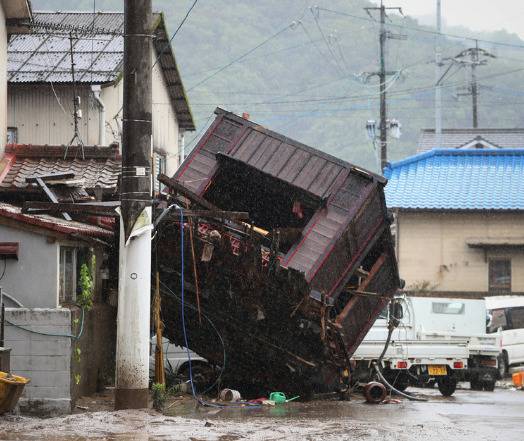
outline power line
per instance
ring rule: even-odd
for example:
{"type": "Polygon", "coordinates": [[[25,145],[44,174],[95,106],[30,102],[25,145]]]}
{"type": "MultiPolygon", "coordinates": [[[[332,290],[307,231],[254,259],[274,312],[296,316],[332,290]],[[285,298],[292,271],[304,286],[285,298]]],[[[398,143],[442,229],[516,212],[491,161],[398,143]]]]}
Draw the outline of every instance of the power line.
{"type": "Polygon", "coordinates": [[[200,86],[214,77],[234,64],[238,62],[264,45],[281,34],[285,31],[293,27],[297,22],[293,22],[278,31],[266,39],[238,57],[232,60],[226,64],[210,75],[209,75],[189,88],[187,91],[188,92],[200,86]]]}
{"type": "Polygon", "coordinates": [[[153,64],[152,69],[156,65],[160,58],[167,49],[171,47],[171,43],[186,21],[191,13],[193,9],[196,5],[198,1],[199,0],[194,0],[193,4],[191,6],[186,13],[184,17],[175,31],[171,37],[168,42],[163,48],[157,56],[155,61],[153,64]]]}
{"type": "MultiPolygon", "coordinates": [[[[473,37],[461,36],[453,34],[445,33],[440,33],[436,31],[431,30],[418,27],[409,26],[401,25],[393,23],[389,23],[388,26],[392,26],[399,27],[404,29],[411,30],[418,32],[426,33],[434,35],[440,35],[452,38],[463,40],[473,41],[477,41],[489,44],[524,49],[524,45],[510,43],[498,42],[490,40],[477,38],[473,37]]],[[[320,10],[334,14],[354,18],[360,20],[371,22],[376,22],[373,19],[344,12],[330,9],[326,8],[319,7],[319,11],[320,10]]]]}
{"type": "MultiPolygon", "coordinates": [[[[271,101],[249,102],[225,103],[221,103],[224,105],[266,105],[281,104],[304,103],[313,103],[332,102],[358,100],[378,98],[374,95],[356,95],[354,96],[335,96],[322,98],[282,101],[271,101]]],[[[399,96],[415,92],[429,90],[433,90],[435,84],[430,84],[431,85],[417,87],[391,92],[391,96],[399,96]]],[[[524,67],[512,70],[484,76],[485,77],[478,78],[478,81],[499,77],[515,73],[524,71],[524,67]]],[[[443,84],[442,87],[450,87],[461,86],[470,82],[468,81],[459,81],[457,82],[443,84]]],[[[216,102],[193,102],[191,106],[216,105],[216,102]]]]}

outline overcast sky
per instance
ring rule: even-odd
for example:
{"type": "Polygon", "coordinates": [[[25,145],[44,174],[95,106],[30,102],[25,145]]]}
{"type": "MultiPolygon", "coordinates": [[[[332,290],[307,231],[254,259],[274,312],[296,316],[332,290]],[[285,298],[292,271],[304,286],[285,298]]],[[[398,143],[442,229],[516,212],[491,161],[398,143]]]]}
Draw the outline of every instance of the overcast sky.
{"type": "MultiPolygon", "coordinates": [[[[505,29],[509,32],[517,33],[522,38],[524,38],[524,0],[441,0],[442,8],[442,15],[447,25],[451,26],[458,25],[463,25],[475,30],[485,30],[489,31],[505,29]]],[[[415,16],[435,15],[436,7],[436,0],[385,0],[385,6],[399,6],[403,8],[403,12],[408,15],[415,16]]],[[[378,3],[380,0],[374,0],[378,3]]]]}

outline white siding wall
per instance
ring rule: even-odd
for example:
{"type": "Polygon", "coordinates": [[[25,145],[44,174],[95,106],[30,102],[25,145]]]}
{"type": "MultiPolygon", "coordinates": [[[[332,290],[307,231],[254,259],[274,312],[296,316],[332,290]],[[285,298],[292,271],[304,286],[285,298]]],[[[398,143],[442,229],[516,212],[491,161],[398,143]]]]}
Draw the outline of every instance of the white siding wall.
{"type": "Polygon", "coordinates": [[[6,138],[6,130],[7,126],[6,121],[7,91],[7,41],[6,18],[2,5],[0,3],[0,156],[2,156],[4,151],[6,138]]]}
{"type": "MultiPolygon", "coordinates": [[[[166,174],[172,176],[175,172],[178,166],[179,161],[178,154],[178,132],[179,134],[178,124],[175,112],[171,102],[161,69],[158,63],[153,69],[152,101],[153,111],[153,145],[155,149],[166,151],[166,174]]],[[[155,59],[153,55],[153,64],[155,59]]]]}
{"type": "MultiPolygon", "coordinates": [[[[72,86],[54,84],[55,95],[52,88],[49,84],[34,85],[10,84],[8,96],[8,126],[18,127],[18,143],[23,144],[46,145],[68,144],[73,136],[72,100],[73,96],[72,86]],[[59,100],[65,110],[61,109],[59,100]]],[[[178,152],[178,142],[179,130],[176,116],[159,64],[153,70],[152,100],[153,112],[153,147],[157,150],[165,152],[167,160],[166,171],[168,175],[174,174],[179,163],[178,152]]],[[[114,141],[119,142],[122,125],[123,82],[119,80],[116,84],[102,87],[101,98],[106,107],[105,128],[107,145],[114,141]]],[[[99,138],[99,109],[89,86],[78,86],[77,93],[81,98],[81,106],[83,117],[80,121],[80,135],[85,145],[97,145],[99,138]]]]}
{"type": "MultiPolygon", "coordinates": [[[[16,85],[10,84],[8,96],[8,126],[17,127],[18,131],[18,143],[23,144],[48,145],[57,145],[68,144],[74,135],[73,111],[73,87],[54,84],[55,95],[51,86],[47,84],[37,85],[16,85]],[[60,106],[60,102],[64,110],[60,106]]],[[[81,108],[83,116],[79,121],[80,135],[85,145],[98,145],[98,123],[99,111],[89,87],[77,87],[77,94],[81,99],[81,108]]],[[[110,142],[110,135],[105,139],[110,142]]]]}

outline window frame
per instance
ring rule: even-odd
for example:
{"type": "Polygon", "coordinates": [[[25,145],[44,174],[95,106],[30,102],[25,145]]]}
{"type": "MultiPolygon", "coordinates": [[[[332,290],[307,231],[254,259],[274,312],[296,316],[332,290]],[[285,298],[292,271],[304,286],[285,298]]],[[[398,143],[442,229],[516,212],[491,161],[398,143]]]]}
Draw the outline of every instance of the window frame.
{"type": "Polygon", "coordinates": [[[71,304],[76,301],[77,281],[78,276],[77,271],[77,267],[78,247],[67,245],[59,245],[58,258],[58,305],[67,304],[71,304]],[[66,296],[65,289],[65,271],[66,267],[65,262],[65,254],[62,254],[63,251],[72,251],[72,269],[71,294],[66,296]]]}
{"type": "MultiPolygon", "coordinates": [[[[511,258],[507,257],[491,257],[488,261],[488,292],[512,292],[512,262],[511,258]],[[507,284],[498,284],[494,281],[495,277],[492,273],[496,270],[491,265],[501,262],[508,263],[509,272],[505,277],[509,278],[507,284]]],[[[498,276],[499,278],[502,276],[498,276]]]]}

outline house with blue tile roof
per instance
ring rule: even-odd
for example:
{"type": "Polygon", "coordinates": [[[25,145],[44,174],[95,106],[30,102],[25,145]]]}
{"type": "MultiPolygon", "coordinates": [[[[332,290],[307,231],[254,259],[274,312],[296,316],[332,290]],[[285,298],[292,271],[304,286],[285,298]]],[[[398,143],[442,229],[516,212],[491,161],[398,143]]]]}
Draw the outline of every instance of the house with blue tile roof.
{"type": "Polygon", "coordinates": [[[431,150],[388,165],[383,172],[388,181],[386,188],[386,203],[395,215],[394,229],[400,274],[406,281],[406,288],[411,292],[429,291],[432,295],[481,297],[492,294],[511,293],[524,293],[524,149],[512,148],[477,149],[461,149],[452,148],[431,150]]]}

